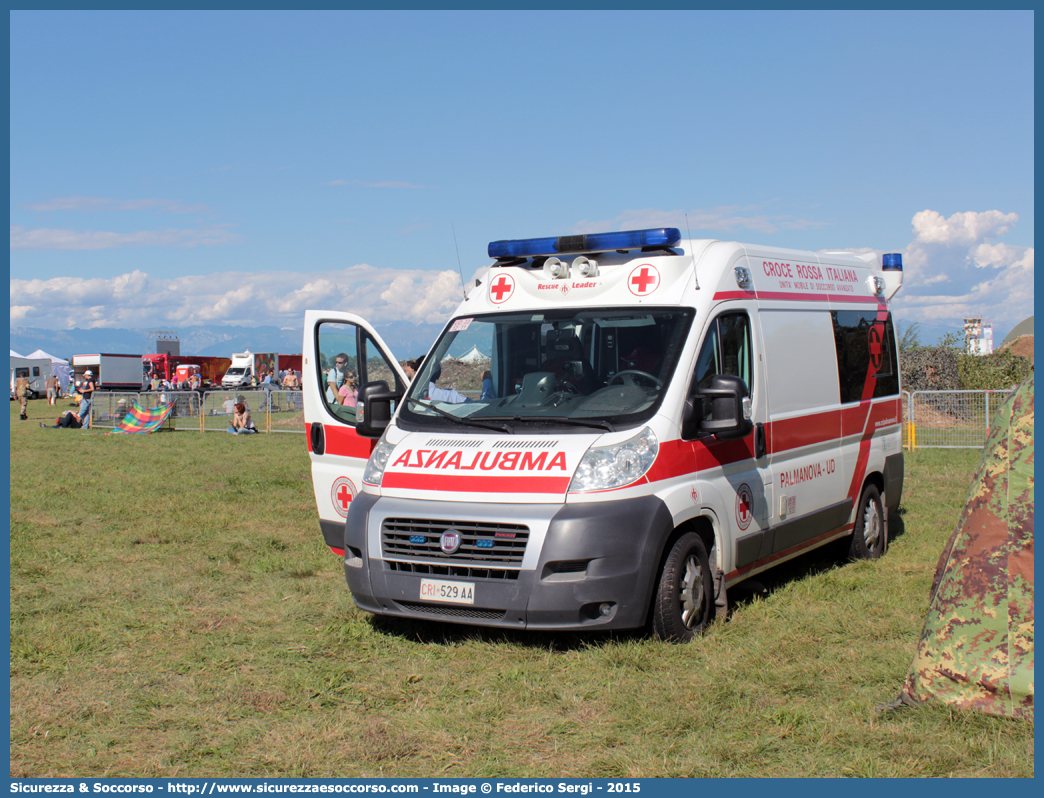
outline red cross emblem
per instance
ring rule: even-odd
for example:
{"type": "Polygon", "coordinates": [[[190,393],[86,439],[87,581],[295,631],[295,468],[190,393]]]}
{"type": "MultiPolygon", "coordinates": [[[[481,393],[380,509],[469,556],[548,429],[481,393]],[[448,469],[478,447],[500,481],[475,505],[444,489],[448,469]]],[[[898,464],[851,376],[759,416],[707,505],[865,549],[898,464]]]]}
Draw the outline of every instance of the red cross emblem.
{"type": "Polygon", "coordinates": [[[883,350],[881,333],[879,328],[880,324],[873,324],[870,328],[868,334],[869,353],[872,367],[875,372],[879,372],[882,368],[884,351],[883,350]]]}
{"type": "Polygon", "coordinates": [[[356,494],[356,490],[354,485],[350,479],[342,476],[337,478],[334,482],[331,489],[331,498],[333,506],[337,513],[343,517],[347,517],[350,505],[356,494]]]}
{"type": "Polygon", "coordinates": [[[737,492],[735,506],[735,512],[738,527],[742,530],[746,530],[749,526],[753,518],[752,508],[753,504],[753,496],[750,488],[745,482],[738,487],[737,492]]]}
{"type": "Polygon", "coordinates": [[[496,304],[500,304],[506,301],[513,293],[515,287],[513,278],[505,274],[500,274],[490,285],[489,291],[491,301],[496,304]]]}
{"type": "Polygon", "coordinates": [[[658,272],[654,266],[648,264],[644,264],[635,268],[630,274],[628,280],[628,287],[633,294],[639,296],[644,296],[650,294],[659,284],[659,277],[658,272]]]}

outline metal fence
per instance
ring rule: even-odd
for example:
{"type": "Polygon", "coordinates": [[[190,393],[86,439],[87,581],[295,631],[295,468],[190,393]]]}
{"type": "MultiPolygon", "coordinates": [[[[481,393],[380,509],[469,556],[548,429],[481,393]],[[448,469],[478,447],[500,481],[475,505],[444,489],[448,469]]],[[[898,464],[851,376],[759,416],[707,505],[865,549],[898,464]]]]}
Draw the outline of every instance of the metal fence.
{"type": "MultiPolygon", "coordinates": [[[[179,392],[166,391],[133,393],[98,392],[92,404],[91,424],[98,427],[115,427],[135,401],[147,408],[174,402],[175,408],[167,425],[169,429],[202,432],[225,431],[229,428],[234,403],[244,401],[260,433],[305,433],[302,391],[259,390],[179,392]]],[[[903,392],[901,397],[903,417],[902,434],[904,448],[981,448],[985,441],[993,415],[1015,388],[992,391],[929,391],[903,392]]]]}
{"type": "Polygon", "coordinates": [[[302,433],[306,431],[303,408],[303,395],[301,391],[265,390],[260,389],[232,391],[166,391],[133,393],[113,392],[96,392],[91,409],[91,426],[101,428],[115,428],[136,401],[145,409],[173,403],[174,409],[165,427],[173,430],[202,432],[225,431],[229,428],[234,404],[240,400],[246,405],[259,432],[274,433],[302,433]]]}
{"type": "Polygon", "coordinates": [[[904,397],[904,446],[912,450],[919,448],[980,448],[984,445],[993,416],[1015,388],[1004,390],[980,391],[916,391],[904,397]]]}

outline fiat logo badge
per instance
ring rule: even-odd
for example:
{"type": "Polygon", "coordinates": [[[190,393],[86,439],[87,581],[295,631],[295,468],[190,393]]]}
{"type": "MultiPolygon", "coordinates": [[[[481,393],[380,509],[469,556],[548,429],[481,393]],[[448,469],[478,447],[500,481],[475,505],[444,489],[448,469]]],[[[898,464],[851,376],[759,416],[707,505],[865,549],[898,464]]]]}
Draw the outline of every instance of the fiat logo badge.
{"type": "Polygon", "coordinates": [[[440,536],[440,547],[443,552],[447,554],[454,554],[459,550],[461,542],[461,536],[456,530],[448,530],[440,536]]]}

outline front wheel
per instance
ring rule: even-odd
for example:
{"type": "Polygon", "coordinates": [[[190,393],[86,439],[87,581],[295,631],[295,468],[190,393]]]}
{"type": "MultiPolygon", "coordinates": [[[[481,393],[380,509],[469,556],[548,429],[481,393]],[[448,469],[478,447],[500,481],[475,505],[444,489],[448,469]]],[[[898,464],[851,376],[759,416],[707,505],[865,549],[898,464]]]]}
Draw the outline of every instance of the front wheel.
{"type": "Polygon", "coordinates": [[[654,600],[652,623],[653,631],[659,639],[667,641],[688,642],[704,631],[713,616],[713,587],[708,555],[702,540],[695,532],[687,532],[676,541],[668,554],[663,566],[654,600]]]}
{"type": "Polygon", "coordinates": [[[875,485],[869,483],[863,490],[856,515],[854,528],[849,550],[850,559],[876,559],[881,557],[885,551],[887,540],[887,531],[880,493],[875,485]]]}

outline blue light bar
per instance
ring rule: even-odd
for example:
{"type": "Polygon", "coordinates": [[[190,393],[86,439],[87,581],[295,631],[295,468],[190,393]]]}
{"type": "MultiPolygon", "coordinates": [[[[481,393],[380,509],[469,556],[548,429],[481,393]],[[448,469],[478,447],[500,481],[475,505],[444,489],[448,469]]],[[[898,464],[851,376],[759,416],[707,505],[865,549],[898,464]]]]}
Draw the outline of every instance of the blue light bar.
{"type": "Polygon", "coordinates": [[[895,270],[902,271],[903,269],[901,253],[890,253],[882,255],[882,266],[883,270],[895,270]]]}
{"type": "Polygon", "coordinates": [[[648,247],[668,248],[677,245],[681,238],[679,228],[659,228],[642,230],[531,239],[494,241],[488,245],[488,255],[492,258],[523,257],[585,253],[638,249],[648,247]]]}

